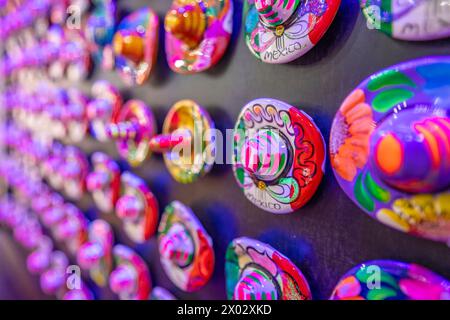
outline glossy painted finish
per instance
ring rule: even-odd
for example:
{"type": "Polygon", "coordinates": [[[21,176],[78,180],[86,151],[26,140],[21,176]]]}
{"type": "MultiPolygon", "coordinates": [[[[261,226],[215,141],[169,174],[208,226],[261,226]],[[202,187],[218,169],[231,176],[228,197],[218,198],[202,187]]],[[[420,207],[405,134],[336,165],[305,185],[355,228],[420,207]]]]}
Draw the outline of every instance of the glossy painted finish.
{"type": "Polygon", "coordinates": [[[200,222],[190,208],[175,200],[165,208],[158,230],[158,240],[161,263],[166,274],[177,287],[182,290],[188,292],[197,291],[207,283],[211,277],[214,270],[214,260],[215,262],[212,240],[200,222]]]}
{"type": "Polygon", "coordinates": [[[82,245],[86,242],[87,238],[88,228],[88,221],[83,212],[79,208],[72,204],[67,203],[61,208],[63,217],[55,224],[52,230],[55,239],[63,243],[64,243],[65,247],[72,255],[76,255],[82,245]]]}
{"type": "Polygon", "coordinates": [[[156,134],[156,124],[154,116],[150,108],[143,102],[139,100],[131,100],[125,103],[118,115],[116,123],[112,122],[106,128],[106,133],[108,137],[117,141],[117,147],[121,157],[127,160],[130,165],[134,166],[138,166],[146,159],[149,154],[149,145],[150,139],[156,134]]]}
{"type": "Polygon", "coordinates": [[[387,260],[381,260],[377,261],[370,261],[357,266],[346,273],[339,281],[332,294],[330,299],[335,300],[446,300],[450,299],[450,282],[426,268],[419,265],[387,260]]]}
{"type": "Polygon", "coordinates": [[[384,32],[390,36],[397,39],[411,41],[424,41],[450,37],[450,6],[446,0],[412,0],[406,1],[384,0],[360,0],[361,7],[370,27],[384,32]]]}
{"type": "Polygon", "coordinates": [[[204,71],[212,67],[220,61],[228,46],[231,36],[233,25],[233,0],[200,0],[196,1],[192,0],[174,0],[170,9],[165,18],[165,29],[166,33],[165,44],[167,60],[171,69],[176,72],[184,74],[190,74],[204,71]]]}
{"type": "Polygon", "coordinates": [[[251,101],[243,108],[236,122],[234,140],[233,170],[237,181],[248,199],[260,208],[273,213],[280,214],[290,213],[300,208],[307,203],[316,191],[323,177],[325,161],[325,144],[320,131],[310,117],[302,111],[279,100],[262,98],[251,101]]]}
{"type": "Polygon", "coordinates": [[[248,238],[243,237],[233,240],[229,245],[226,254],[226,258],[225,271],[227,295],[229,299],[238,300],[309,300],[312,298],[309,286],[301,271],[286,257],[270,246],[264,243],[248,238]]]}
{"type": "Polygon", "coordinates": [[[86,182],[87,188],[92,194],[92,196],[96,205],[102,212],[109,213],[113,211],[119,196],[120,190],[120,169],[117,163],[105,153],[100,152],[96,152],[92,155],[91,160],[93,170],[87,177],[86,182]]]}
{"type": "Polygon", "coordinates": [[[357,87],[342,104],[334,120],[331,132],[330,143],[331,163],[338,182],[348,196],[362,209],[372,217],[389,226],[407,233],[439,241],[449,243],[450,239],[450,152],[449,87],[450,58],[446,57],[422,59],[404,63],[384,70],[370,77],[357,87]]]}
{"type": "Polygon", "coordinates": [[[100,79],[93,84],[91,91],[93,98],[87,106],[87,115],[90,122],[91,134],[98,140],[103,142],[108,140],[108,137],[106,133],[106,127],[111,123],[115,123],[116,121],[122,106],[122,98],[117,88],[106,81],[100,79]]]}
{"type": "Polygon", "coordinates": [[[64,107],[62,114],[62,120],[64,124],[65,128],[65,139],[70,143],[78,143],[82,142],[86,135],[88,128],[89,124],[87,114],[87,106],[88,100],[86,96],[79,90],[74,88],[70,88],[67,92],[67,103],[64,107]]]}
{"type": "Polygon", "coordinates": [[[329,28],[337,13],[341,2],[340,0],[319,0],[311,1],[289,0],[244,0],[244,28],[245,40],[250,51],[260,60],[267,63],[278,64],[290,62],[302,56],[312,49],[320,40],[329,28]]]}
{"type": "Polygon", "coordinates": [[[206,110],[192,100],[181,100],[175,104],[169,111],[166,117],[163,125],[162,134],[154,137],[150,140],[150,149],[155,152],[162,152],[164,156],[164,160],[167,167],[173,178],[180,183],[192,183],[207,173],[211,170],[216,150],[214,138],[214,123],[206,110]]]}
{"type": "Polygon", "coordinates": [[[92,63],[88,48],[88,44],[80,30],[74,29],[64,28],[58,25],[52,25],[47,33],[48,41],[47,39],[48,45],[53,47],[49,50],[53,51],[56,47],[57,59],[49,60],[48,76],[55,81],[66,79],[75,82],[86,79],[90,72],[92,67],[92,63]]]}
{"type": "Polygon", "coordinates": [[[50,258],[51,260],[49,268],[41,274],[40,279],[40,284],[41,288],[45,294],[50,295],[57,295],[64,291],[64,287],[66,283],[66,270],[69,264],[69,261],[66,255],[61,251],[53,251],[50,258]]]}
{"type": "Polygon", "coordinates": [[[148,297],[152,286],[149,271],[143,259],[128,247],[119,244],[114,247],[113,252],[116,267],[111,274],[109,281],[110,288],[114,293],[118,295],[121,300],[146,300],[148,297]]]}
{"type": "Polygon", "coordinates": [[[26,263],[28,271],[33,274],[41,274],[47,270],[50,266],[51,262],[51,254],[53,250],[53,242],[50,237],[44,236],[41,240],[36,248],[28,255],[26,263]]]}
{"type": "Polygon", "coordinates": [[[114,66],[114,61],[112,47],[112,42],[114,34],[116,18],[116,5],[115,0],[93,0],[94,8],[86,23],[85,34],[90,46],[90,50],[94,57],[95,62],[100,65],[101,64],[106,69],[110,69],[114,66]]]}
{"type": "Polygon", "coordinates": [[[115,57],[115,65],[125,82],[130,85],[142,85],[148,78],[153,67],[156,62],[157,56],[159,25],[158,15],[150,8],[143,8],[132,13],[123,19],[117,27],[113,40],[113,46],[115,57]]]}
{"type": "Polygon", "coordinates": [[[123,227],[125,232],[131,240],[137,243],[142,243],[150,239],[151,237],[156,231],[159,213],[157,200],[143,179],[129,172],[124,172],[121,176],[121,195],[116,204],[116,213],[123,223],[123,227]]]}
{"type": "Polygon", "coordinates": [[[78,263],[83,269],[88,270],[91,278],[97,285],[103,287],[107,285],[109,276],[112,269],[112,250],[114,242],[114,235],[111,226],[104,220],[99,219],[93,221],[89,224],[88,237],[87,242],[81,246],[77,253],[77,259],[78,263]]]}

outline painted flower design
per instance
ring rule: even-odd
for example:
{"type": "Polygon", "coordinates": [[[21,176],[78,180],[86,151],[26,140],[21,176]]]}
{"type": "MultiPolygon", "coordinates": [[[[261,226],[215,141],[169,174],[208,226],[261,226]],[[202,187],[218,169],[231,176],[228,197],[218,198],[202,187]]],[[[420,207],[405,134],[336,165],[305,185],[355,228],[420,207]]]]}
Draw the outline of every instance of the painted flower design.
{"type": "Polygon", "coordinates": [[[412,232],[420,234],[432,234],[435,239],[448,239],[448,233],[450,229],[450,193],[445,192],[435,196],[428,194],[422,194],[414,196],[410,198],[399,198],[394,201],[391,209],[383,208],[377,212],[377,219],[386,224],[396,229],[406,232],[412,232]]]}
{"type": "Polygon", "coordinates": [[[372,109],[365,101],[365,95],[363,90],[357,89],[350,94],[341,106],[336,116],[332,126],[333,138],[330,145],[331,161],[333,167],[339,176],[346,181],[353,181],[359,168],[360,170],[367,163],[369,154],[369,145],[370,137],[375,127],[375,123],[373,119],[372,109]]]}

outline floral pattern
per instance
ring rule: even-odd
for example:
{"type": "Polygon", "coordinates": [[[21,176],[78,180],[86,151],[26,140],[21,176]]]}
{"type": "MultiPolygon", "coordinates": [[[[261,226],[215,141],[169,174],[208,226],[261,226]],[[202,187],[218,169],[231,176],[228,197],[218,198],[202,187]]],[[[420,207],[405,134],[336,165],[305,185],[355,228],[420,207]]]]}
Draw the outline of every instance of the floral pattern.
{"type": "Polygon", "coordinates": [[[333,300],[440,300],[445,300],[450,298],[450,285],[449,281],[429,270],[419,265],[386,260],[378,260],[364,263],[355,267],[343,276],[333,291],[331,298],[333,300]]]}
{"type": "Polygon", "coordinates": [[[333,167],[338,175],[343,179],[347,181],[353,181],[357,174],[358,169],[363,168],[368,161],[369,153],[369,143],[370,137],[375,127],[375,123],[373,119],[372,109],[365,101],[365,95],[363,90],[357,89],[345,100],[335,118],[332,130],[334,132],[330,147],[331,161],[333,167]]]}

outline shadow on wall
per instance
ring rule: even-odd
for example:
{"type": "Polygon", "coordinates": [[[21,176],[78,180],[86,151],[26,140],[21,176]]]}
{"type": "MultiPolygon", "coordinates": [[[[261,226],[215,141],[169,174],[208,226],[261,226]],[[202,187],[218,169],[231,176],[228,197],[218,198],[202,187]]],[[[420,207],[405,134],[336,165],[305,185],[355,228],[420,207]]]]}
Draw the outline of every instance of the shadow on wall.
{"type": "Polygon", "coordinates": [[[202,221],[203,225],[211,237],[213,241],[215,256],[215,267],[214,274],[211,280],[210,288],[211,292],[215,292],[213,299],[226,299],[225,278],[224,270],[225,264],[225,256],[228,245],[232,240],[238,236],[239,232],[237,219],[235,218],[235,214],[230,207],[223,203],[216,201],[208,201],[206,202],[198,203],[193,205],[192,208],[194,212],[202,212],[202,221]]]}
{"type": "Polygon", "coordinates": [[[268,230],[260,235],[257,240],[265,243],[271,246],[292,261],[301,271],[307,280],[311,290],[313,299],[322,299],[323,297],[319,295],[319,290],[316,286],[313,269],[314,269],[315,262],[314,251],[310,243],[299,236],[294,238],[286,236],[286,233],[280,230],[268,230]],[[271,244],[279,244],[276,246],[271,244]]]}
{"type": "Polygon", "coordinates": [[[303,57],[292,62],[289,64],[296,65],[308,65],[320,62],[322,59],[326,58],[330,61],[333,57],[346,42],[355,26],[360,11],[359,0],[341,0],[341,4],[336,16],[328,31],[327,31],[323,37],[315,47],[303,56],[303,57]]]}

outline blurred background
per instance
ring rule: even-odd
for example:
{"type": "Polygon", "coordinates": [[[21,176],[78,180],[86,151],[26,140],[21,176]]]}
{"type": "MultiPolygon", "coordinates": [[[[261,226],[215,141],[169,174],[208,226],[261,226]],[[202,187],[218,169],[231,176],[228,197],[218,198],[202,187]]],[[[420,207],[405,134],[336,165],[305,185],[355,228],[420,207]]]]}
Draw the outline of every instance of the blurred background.
{"type": "MultiPolygon", "coordinates": [[[[77,204],[89,218],[102,217],[113,225],[116,235],[116,241],[131,246],[144,258],[150,269],[153,284],[167,288],[180,299],[225,299],[224,256],[227,246],[235,237],[248,236],[268,243],[290,258],[303,272],[311,285],[314,299],[327,299],[341,276],[357,264],[374,259],[392,259],[421,264],[450,279],[450,261],[449,248],[443,244],[413,237],[389,228],[367,216],[342,192],[334,177],[328,161],[326,165],[326,174],[317,193],[305,207],[293,214],[280,216],[265,212],[252,205],[245,197],[235,181],[230,165],[217,165],[209,175],[191,185],[179,185],[170,176],[160,156],[154,155],[138,168],[132,169],[119,159],[114,143],[101,143],[88,138],[77,146],[89,155],[98,150],[105,151],[119,161],[122,169],[130,170],[145,179],[157,197],[161,208],[174,200],[179,200],[191,207],[213,239],[216,257],[216,267],[212,280],[198,292],[188,294],[177,289],[167,277],[161,267],[155,238],[142,245],[134,245],[122,231],[120,224],[114,216],[98,214],[88,193],[77,204]]],[[[449,55],[450,42],[446,40],[417,43],[397,41],[376,30],[368,30],[357,0],[344,0],[336,18],[328,32],[316,47],[303,57],[287,65],[272,65],[261,63],[254,58],[246,46],[243,35],[242,16],[243,0],[235,0],[234,29],[231,43],[224,57],[215,68],[201,74],[186,76],[173,73],[167,65],[164,49],[164,32],[161,26],[157,65],[146,83],[139,87],[131,87],[124,84],[116,72],[95,69],[86,81],[72,84],[88,94],[94,80],[105,79],[118,86],[125,99],[141,99],[151,106],[157,118],[159,129],[169,108],[178,100],[187,98],[196,100],[208,110],[220,129],[232,128],[241,108],[251,100],[262,97],[278,98],[300,108],[310,115],[321,130],[327,143],[333,117],[344,98],[362,81],[375,72],[401,62],[430,55],[449,55]]],[[[10,232],[0,227],[0,299],[51,299],[40,291],[38,277],[29,275],[25,266],[26,253],[13,239],[10,232]]],[[[145,6],[153,7],[162,22],[171,4],[170,0],[117,0],[120,17],[145,6]]],[[[108,290],[94,289],[98,298],[115,298],[108,290]]]]}

